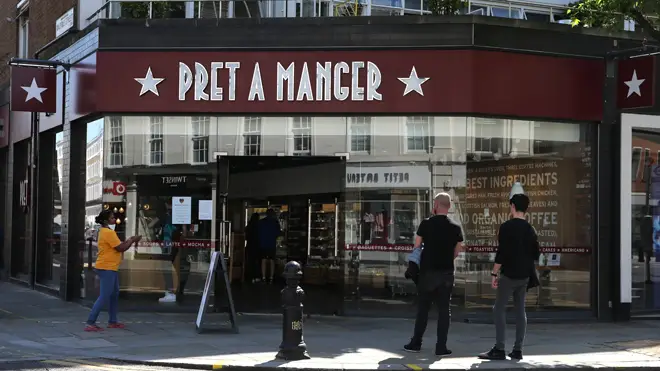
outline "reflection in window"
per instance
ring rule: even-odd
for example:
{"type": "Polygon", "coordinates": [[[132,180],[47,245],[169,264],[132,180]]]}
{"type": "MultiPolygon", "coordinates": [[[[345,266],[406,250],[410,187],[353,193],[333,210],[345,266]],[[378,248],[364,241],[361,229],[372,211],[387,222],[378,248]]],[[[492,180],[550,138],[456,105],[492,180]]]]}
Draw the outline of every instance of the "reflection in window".
{"type": "Polygon", "coordinates": [[[350,136],[351,134],[350,140],[351,144],[350,148],[351,152],[361,152],[370,153],[371,149],[371,117],[351,117],[350,136]]]}
{"type": "Polygon", "coordinates": [[[474,151],[479,152],[502,153],[503,148],[503,128],[502,121],[500,120],[484,118],[475,118],[474,133],[474,151]]]}
{"type": "Polygon", "coordinates": [[[631,179],[633,182],[637,180],[637,178],[639,171],[641,160],[641,153],[642,149],[639,147],[634,147],[632,150],[632,164],[631,169],[632,179],[631,179]]]}
{"type": "Polygon", "coordinates": [[[163,164],[163,117],[150,117],[150,133],[149,142],[150,164],[153,165],[158,165],[163,164]]]}
{"type": "Polygon", "coordinates": [[[311,155],[311,127],[312,117],[294,117],[293,120],[292,134],[293,136],[293,156],[307,156],[311,155]]]}
{"type": "Polygon", "coordinates": [[[193,152],[193,163],[207,163],[209,156],[209,143],[210,121],[210,117],[192,117],[192,130],[193,152]]]}
{"type": "Polygon", "coordinates": [[[110,166],[119,166],[123,165],[123,126],[122,117],[111,117],[110,120],[110,166]]]}
{"type": "Polygon", "coordinates": [[[260,155],[261,151],[261,132],[262,122],[261,117],[245,117],[244,120],[243,141],[244,143],[243,149],[246,156],[256,156],[260,155]]]}
{"type": "Polygon", "coordinates": [[[406,137],[407,151],[420,151],[429,152],[430,148],[432,145],[430,117],[418,116],[406,117],[406,137]]]}
{"type": "Polygon", "coordinates": [[[642,178],[642,182],[646,182],[647,180],[647,169],[650,165],[650,161],[652,161],[652,160],[650,156],[650,150],[651,149],[647,148],[644,151],[644,155],[642,172],[641,176],[642,178]]]}

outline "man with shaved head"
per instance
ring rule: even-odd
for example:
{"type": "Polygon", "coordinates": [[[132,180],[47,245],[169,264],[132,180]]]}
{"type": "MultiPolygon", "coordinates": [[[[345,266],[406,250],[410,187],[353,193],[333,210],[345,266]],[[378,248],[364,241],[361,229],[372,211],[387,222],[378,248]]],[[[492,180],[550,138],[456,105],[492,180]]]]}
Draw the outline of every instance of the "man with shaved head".
{"type": "Polygon", "coordinates": [[[404,350],[412,352],[420,352],[423,336],[427,326],[429,311],[434,301],[438,311],[437,338],[435,350],[436,356],[446,356],[452,353],[447,347],[447,339],[450,322],[450,303],[454,282],[454,260],[462,247],[463,234],[460,226],[450,219],[447,215],[451,207],[451,196],[445,192],[435,195],[433,203],[433,216],[422,221],[419,226],[414,247],[418,248],[424,245],[421,256],[419,277],[417,285],[418,293],[418,308],[413,336],[408,344],[404,345],[404,350]]]}

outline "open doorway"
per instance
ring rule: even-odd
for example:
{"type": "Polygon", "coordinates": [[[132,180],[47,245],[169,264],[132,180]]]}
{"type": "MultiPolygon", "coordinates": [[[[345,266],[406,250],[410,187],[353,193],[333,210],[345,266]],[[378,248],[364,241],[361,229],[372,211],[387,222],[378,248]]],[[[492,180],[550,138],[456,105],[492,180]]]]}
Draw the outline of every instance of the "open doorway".
{"type": "Polygon", "coordinates": [[[340,156],[320,157],[245,157],[220,157],[217,192],[222,208],[217,210],[218,220],[231,223],[232,243],[230,249],[226,254],[229,258],[229,272],[238,311],[261,312],[280,311],[280,291],[284,286],[282,275],[284,265],[291,260],[298,261],[303,267],[304,273],[303,284],[307,294],[306,305],[309,311],[327,314],[339,314],[342,309],[344,272],[341,256],[344,240],[340,229],[341,209],[345,187],[346,159],[340,156]]]}

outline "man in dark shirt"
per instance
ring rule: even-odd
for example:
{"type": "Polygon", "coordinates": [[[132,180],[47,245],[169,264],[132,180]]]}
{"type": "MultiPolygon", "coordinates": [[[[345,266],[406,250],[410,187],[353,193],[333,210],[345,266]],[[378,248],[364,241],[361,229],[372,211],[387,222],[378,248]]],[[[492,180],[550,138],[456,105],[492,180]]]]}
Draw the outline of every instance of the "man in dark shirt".
{"type": "Polygon", "coordinates": [[[419,247],[424,243],[424,248],[421,255],[419,280],[417,284],[418,294],[418,306],[413,337],[409,343],[404,346],[404,350],[412,352],[420,352],[423,336],[427,326],[428,316],[431,305],[435,302],[438,311],[437,338],[435,354],[439,356],[446,356],[452,353],[446,346],[451,314],[450,309],[451,294],[454,284],[454,260],[457,256],[462,246],[463,238],[461,227],[452,221],[447,215],[451,205],[450,195],[446,193],[440,193],[434,197],[433,216],[420,222],[414,247],[419,247]]]}
{"type": "Polygon", "coordinates": [[[501,360],[506,359],[505,350],[506,308],[509,298],[513,296],[516,319],[516,337],[513,350],[509,355],[512,359],[522,359],[522,347],[525,336],[527,321],[525,309],[525,301],[528,282],[534,269],[534,261],[538,260],[540,253],[537,235],[534,229],[524,218],[529,205],[529,198],[523,194],[514,194],[510,200],[510,207],[513,218],[507,221],[500,226],[498,234],[498,246],[492,276],[492,287],[497,290],[494,308],[494,319],[496,330],[496,344],[490,351],[479,355],[480,359],[501,360]]]}

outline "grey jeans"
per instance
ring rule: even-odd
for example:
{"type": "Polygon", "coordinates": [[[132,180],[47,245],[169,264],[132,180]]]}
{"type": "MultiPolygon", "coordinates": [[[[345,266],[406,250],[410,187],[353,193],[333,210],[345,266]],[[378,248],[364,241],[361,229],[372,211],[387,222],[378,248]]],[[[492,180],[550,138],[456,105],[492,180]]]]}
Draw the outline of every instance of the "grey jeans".
{"type": "Polygon", "coordinates": [[[516,316],[516,336],[513,350],[522,350],[522,348],[526,332],[527,320],[525,309],[525,302],[528,279],[515,280],[504,276],[500,276],[496,294],[496,300],[493,308],[496,331],[496,339],[495,348],[505,350],[506,330],[506,308],[510,297],[513,296],[515,316],[516,316]]]}

